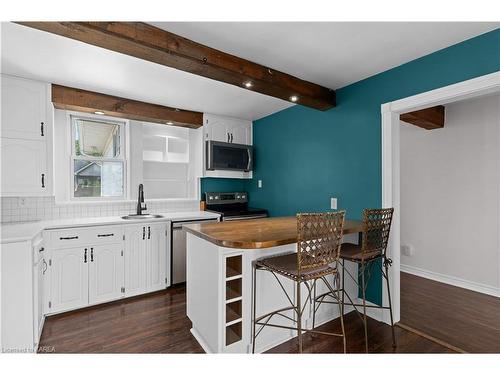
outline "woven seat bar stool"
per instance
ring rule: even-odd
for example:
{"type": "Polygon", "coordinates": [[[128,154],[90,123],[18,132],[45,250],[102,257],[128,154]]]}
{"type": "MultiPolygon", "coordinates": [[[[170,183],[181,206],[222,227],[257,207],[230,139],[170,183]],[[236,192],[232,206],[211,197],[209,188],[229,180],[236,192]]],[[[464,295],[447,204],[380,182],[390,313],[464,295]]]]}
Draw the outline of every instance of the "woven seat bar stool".
{"type": "MultiPolygon", "coordinates": [[[[391,299],[390,292],[388,268],[392,265],[392,260],[388,258],[386,252],[394,208],[388,208],[386,209],[365,209],[363,212],[363,230],[361,238],[361,244],[345,243],[341,245],[340,257],[341,261],[342,273],[341,304],[345,306],[353,306],[364,325],[365,341],[365,350],[368,354],[368,334],[366,308],[388,309],[390,313],[393,347],[396,347],[396,343],[391,299]],[[385,280],[387,289],[389,306],[366,305],[366,290],[372,274],[372,268],[377,264],[383,277],[385,280]],[[345,290],[345,276],[346,272],[358,287],[362,294],[362,304],[355,303],[345,290]],[[345,261],[353,262],[358,265],[358,274],[356,279],[346,268],[345,261]],[[357,309],[362,307],[363,314],[357,309]],[[346,296],[349,302],[344,301],[346,296]]],[[[339,303],[335,296],[329,299],[331,293],[325,293],[318,296],[314,295],[314,308],[317,309],[321,303],[339,303]]]]}
{"type": "Polygon", "coordinates": [[[302,333],[311,332],[334,336],[342,337],[345,354],[346,350],[345,332],[343,321],[343,307],[340,295],[340,279],[338,268],[344,221],[345,211],[326,213],[305,213],[297,214],[297,252],[261,258],[254,261],[253,267],[252,310],[253,308],[252,351],[254,354],[256,340],[261,331],[267,326],[297,331],[299,351],[301,354],[303,344],[302,333]],[[342,333],[334,333],[305,329],[302,324],[302,317],[308,302],[312,303],[312,291],[315,287],[318,280],[324,282],[330,293],[339,303],[341,326],[342,333]],[[256,283],[257,271],[271,272],[285,294],[290,305],[286,307],[256,317],[256,283]],[[280,276],[289,279],[295,283],[296,298],[291,297],[280,280],[280,276]],[[274,323],[271,318],[279,316],[290,321],[290,326],[274,323]],[[302,305],[301,288],[302,283],[306,286],[308,293],[307,297],[302,305]],[[333,276],[333,286],[326,277],[331,275],[333,276]],[[284,313],[293,311],[293,318],[284,313]]]}

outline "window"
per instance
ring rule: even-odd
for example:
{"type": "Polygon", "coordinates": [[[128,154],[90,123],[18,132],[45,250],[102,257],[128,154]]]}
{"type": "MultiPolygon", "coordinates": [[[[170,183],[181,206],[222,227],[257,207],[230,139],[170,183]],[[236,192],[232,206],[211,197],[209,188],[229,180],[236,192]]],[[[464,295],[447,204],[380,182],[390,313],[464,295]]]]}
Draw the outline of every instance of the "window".
{"type": "Polygon", "coordinates": [[[124,144],[124,122],[72,116],[71,118],[72,130],[72,173],[73,179],[72,198],[77,199],[94,198],[124,198],[125,193],[124,178],[125,165],[124,144]]]}

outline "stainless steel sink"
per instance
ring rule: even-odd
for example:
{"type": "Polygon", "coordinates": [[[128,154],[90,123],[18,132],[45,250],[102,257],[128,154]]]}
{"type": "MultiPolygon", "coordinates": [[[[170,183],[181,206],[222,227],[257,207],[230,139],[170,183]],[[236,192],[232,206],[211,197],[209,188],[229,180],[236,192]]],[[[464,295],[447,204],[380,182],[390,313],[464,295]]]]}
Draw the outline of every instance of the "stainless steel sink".
{"type": "Polygon", "coordinates": [[[145,219],[159,218],[163,218],[163,216],[162,215],[150,214],[140,214],[142,215],[134,214],[129,214],[131,215],[122,216],[121,218],[125,220],[145,219]]]}

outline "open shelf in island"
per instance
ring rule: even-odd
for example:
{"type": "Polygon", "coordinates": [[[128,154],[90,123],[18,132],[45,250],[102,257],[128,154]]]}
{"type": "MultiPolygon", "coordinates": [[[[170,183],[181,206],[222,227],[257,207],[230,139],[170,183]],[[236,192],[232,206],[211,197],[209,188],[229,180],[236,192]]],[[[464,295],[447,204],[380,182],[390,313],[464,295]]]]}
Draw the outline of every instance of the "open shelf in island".
{"type": "Polygon", "coordinates": [[[225,334],[225,345],[228,346],[242,339],[242,255],[235,255],[225,257],[225,284],[226,290],[225,321],[226,325],[225,334]]]}

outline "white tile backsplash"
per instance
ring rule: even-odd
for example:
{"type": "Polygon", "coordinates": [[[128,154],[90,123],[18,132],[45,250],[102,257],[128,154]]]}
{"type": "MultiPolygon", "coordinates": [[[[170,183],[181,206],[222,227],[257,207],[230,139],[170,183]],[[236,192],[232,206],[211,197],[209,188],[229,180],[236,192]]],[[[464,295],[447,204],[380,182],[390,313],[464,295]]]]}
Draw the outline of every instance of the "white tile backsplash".
{"type": "MultiPolygon", "coordinates": [[[[23,197],[22,202],[19,197],[1,197],[1,223],[19,222],[41,220],[51,220],[63,218],[113,216],[120,216],[136,212],[135,211],[137,203],[135,201],[123,202],[95,202],[56,204],[54,197],[23,197]]],[[[147,213],[176,212],[179,211],[197,211],[199,208],[198,200],[178,200],[146,201],[147,207],[147,213]]]]}

